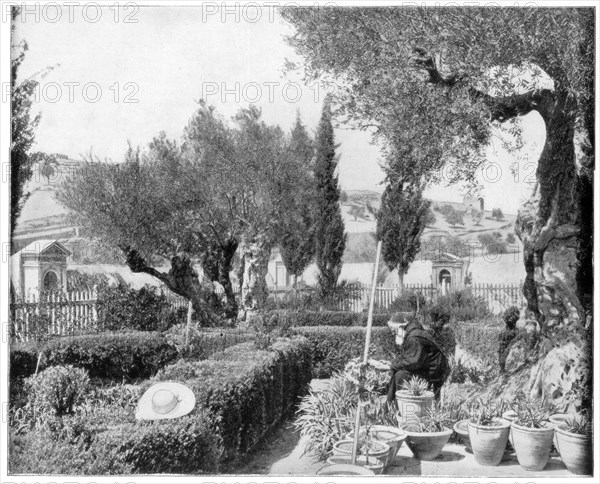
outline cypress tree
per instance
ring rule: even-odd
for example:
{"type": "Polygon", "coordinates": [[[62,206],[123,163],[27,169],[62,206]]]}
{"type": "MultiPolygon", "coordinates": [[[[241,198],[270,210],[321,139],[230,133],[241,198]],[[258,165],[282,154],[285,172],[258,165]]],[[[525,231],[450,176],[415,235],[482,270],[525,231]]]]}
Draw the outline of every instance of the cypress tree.
{"type": "Polygon", "coordinates": [[[340,190],[336,171],[339,159],[335,152],[336,148],[332,123],[331,104],[330,98],[326,98],[316,137],[315,180],[316,189],[314,206],[315,212],[315,256],[318,269],[318,284],[320,296],[324,298],[330,296],[336,289],[342,266],[342,257],[345,249],[347,237],[339,203],[340,197],[340,190]]]}

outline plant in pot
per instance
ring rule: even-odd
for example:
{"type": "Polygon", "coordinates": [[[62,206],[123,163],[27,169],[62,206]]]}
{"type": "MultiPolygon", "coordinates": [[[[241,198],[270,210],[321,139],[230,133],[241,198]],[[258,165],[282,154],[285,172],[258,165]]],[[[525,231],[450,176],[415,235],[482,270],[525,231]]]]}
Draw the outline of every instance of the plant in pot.
{"type": "Polygon", "coordinates": [[[501,409],[493,402],[484,402],[480,400],[478,404],[471,408],[471,416],[468,423],[469,438],[475,459],[480,465],[489,466],[495,466],[500,463],[504,455],[510,432],[510,422],[500,417],[501,413],[501,409]]]}
{"type": "MultiPolygon", "coordinates": [[[[366,468],[372,471],[377,475],[382,473],[387,463],[390,452],[390,446],[382,442],[372,438],[370,425],[366,425],[366,432],[359,432],[358,445],[356,459],[356,464],[366,468]]],[[[333,445],[333,456],[327,459],[328,464],[351,464],[351,460],[354,443],[354,439],[348,438],[339,441],[333,445]]]]}
{"type": "Polygon", "coordinates": [[[554,434],[554,428],[548,420],[548,415],[539,410],[539,405],[531,401],[523,401],[515,408],[516,416],[511,422],[510,427],[510,432],[514,449],[520,465],[525,469],[531,471],[538,471],[543,469],[547,464],[552,446],[554,434]]]}
{"type": "Polygon", "coordinates": [[[415,419],[408,421],[400,422],[400,428],[406,432],[406,441],[407,445],[415,457],[420,460],[433,460],[439,456],[452,434],[452,423],[449,419],[448,413],[438,408],[434,407],[428,411],[426,415],[421,419],[415,419]]]}
{"type": "Polygon", "coordinates": [[[399,411],[399,418],[401,423],[416,419],[420,419],[426,415],[428,411],[432,409],[434,397],[434,393],[430,391],[428,382],[414,375],[410,380],[405,382],[400,389],[396,393],[396,399],[399,411]]]}
{"type": "MultiPolygon", "coordinates": [[[[384,463],[385,468],[392,463],[406,437],[406,433],[397,427],[395,420],[395,414],[390,409],[386,402],[374,396],[365,408],[366,418],[368,425],[361,426],[359,431],[361,436],[368,432],[369,436],[372,440],[382,442],[386,444],[391,448],[388,456],[384,463]]],[[[354,430],[347,435],[348,439],[354,440],[354,430]]]]}
{"type": "Polygon", "coordinates": [[[556,437],[556,446],[563,462],[569,471],[574,474],[581,475],[588,475],[592,473],[593,468],[592,421],[585,413],[573,416],[564,422],[559,424],[555,427],[556,437]]]}

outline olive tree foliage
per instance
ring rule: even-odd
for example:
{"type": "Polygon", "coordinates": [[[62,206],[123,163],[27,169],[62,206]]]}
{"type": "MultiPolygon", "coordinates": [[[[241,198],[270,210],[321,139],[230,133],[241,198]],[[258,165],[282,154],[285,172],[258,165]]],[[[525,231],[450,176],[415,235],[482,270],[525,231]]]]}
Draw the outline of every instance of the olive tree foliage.
{"type": "Polygon", "coordinates": [[[122,252],[126,263],[133,272],[152,275],[161,281],[172,291],[190,300],[194,309],[201,318],[206,315],[209,289],[203,286],[193,265],[196,258],[206,250],[204,227],[197,224],[196,220],[200,211],[198,204],[192,204],[191,195],[177,186],[168,187],[169,169],[176,170],[176,165],[179,161],[179,146],[160,134],[143,153],[130,147],[123,162],[117,164],[102,162],[89,156],[81,167],[60,185],[57,194],[59,201],[70,210],[75,222],[91,235],[108,245],[119,248],[122,252]],[[181,198],[173,196],[180,190],[181,198]],[[168,270],[163,269],[163,265],[169,265],[168,270]]]}
{"type": "Polygon", "coordinates": [[[547,139],[538,162],[537,183],[528,203],[521,209],[516,227],[524,246],[524,259],[527,276],[523,287],[528,304],[544,328],[581,328],[593,301],[592,242],[594,127],[594,12],[592,8],[331,8],[286,8],[281,13],[297,29],[288,42],[304,57],[306,77],[326,79],[338,85],[339,114],[359,127],[371,129],[383,144],[412,145],[414,160],[423,176],[434,182],[442,167],[452,163],[451,180],[475,183],[476,172],[485,160],[484,150],[492,135],[500,133],[514,149],[519,149],[520,118],[534,111],[544,120],[547,139]]]}
{"type": "Polygon", "coordinates": [[[260,118],[260,111],[254,107],[240,110],[232,125],[216,114],[213,108],[201,102],[185,128],[181,144],[169,139],[162,133],[154,138],[143,152],[130,148],[121,164],[106,163],[91,159],[60,186],[59,199],[90,234],[123,251],[126,263],[135,272],[143,272],[156,277],[174,292],[191,300],[195,311],[204,313],[213,290],[212,285],[200,280],[194,265],[201,264],[207,279],[218,282],[224,287],[226,296],[225,314],[231,317],[237,315],[238,307],[229,276],[236,251],[242,249],[241,255],[244,263],[243,300],[244,308],[257,306],[263,290],[268,259],[274,240],[274,229],[281,214],[280,196],[295,187],[287,169],[287,141],[280,128],[266,125],[260,118]]]}

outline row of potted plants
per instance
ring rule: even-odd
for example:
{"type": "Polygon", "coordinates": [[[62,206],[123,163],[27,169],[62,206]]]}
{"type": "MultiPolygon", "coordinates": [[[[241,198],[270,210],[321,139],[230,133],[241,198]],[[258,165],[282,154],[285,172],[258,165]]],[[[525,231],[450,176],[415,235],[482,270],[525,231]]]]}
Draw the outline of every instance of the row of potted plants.
{"type": "MultiPolygon", "coordinates": [[[[372,393],[369,397],[370,402],[364,406],[365,412],[359,432],[357,455],[354,465],[351,466],[355,432],[337,433],[340,437],[333,445],[333,455],[327,458],[328,465],[320,475],[381,474],[393,460],[404,441],[418,460],[432,460],[438,457],[454,432],[459,436],[479,464],[489,466],[499,465],[507,453],[507,442],[514,448],[519,463],[524,469],[535,471],[543,469],[547,465],[553,442],[568,470],[575,474],[591,474],[592,468],[591,422],[583,415],[567,415],[563,414],[548,416],[542,413],[537,404],[520,396],[513,401],[487,402],[479,400],[466,409],[467,418],[457,421],[457,411],[452,415],[435,405],[433,394],[424,380],[414,378],[404,384],[396,394],[399,411],[394,415],[383,401],[372,393]]],[[[352,429],[355,413],[346,417],[339,428],[352,429]]]]}
{"type": "Polygon", "coordinates": [[[415,456],[422,460],[435,459],[441,452],[454,430],[462,439],[468,451],[472,451],[479,465],[496,466],[503,460],[509,440],[520,464],[525,470],[536,471],[542,470],[547,465],[553,443],[569,472],[581,475],[591,474],[592,468],[592,428],[590,420],[584,415],[558,414],[551,416],[542,412],[538,404],[519,395],[511,404],[511,409],[505,411],[506,403],[487,403],[480,400],[470,407],[470,417],[452,425],[447,414],[433,407],[433,393],[427,390],[427,382],[414,378],[396,393],[399,410],[398,419],[399,425],[407,434],[406,443],[415,456]]]}

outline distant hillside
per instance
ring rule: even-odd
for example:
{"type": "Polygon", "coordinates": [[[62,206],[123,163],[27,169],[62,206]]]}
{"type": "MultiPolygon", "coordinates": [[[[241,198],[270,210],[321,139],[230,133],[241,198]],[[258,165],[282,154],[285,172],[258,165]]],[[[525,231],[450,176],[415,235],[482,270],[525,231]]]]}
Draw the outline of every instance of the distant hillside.
{"type": "MultiPolygon", "coordinates": [[[[499,220],[492,219],[492,210],[485,210],[482,219],[477,223],[472,217],[468,207],[461,203],[432,201],[432,211],[435,217],[435,222],[425,229],[422,240],[423,255],[427,258],[427,252],[439,250],[440,246],[445,247],[449,239],[453,243],[459,240],[463,243],[475,247],[479,246],[479,235],[486,235],[491,236],[496,232],[500,234],[499,240],[506,242],[514,236],[516,240],[511,247],[521,249],[520,244],[514,233],[514,226],[517,215],[505,213],[503,219],[499,220]],[[464,224],[458,224],[454,227],[446,222],[445,217],[440,211],[446,205],[450,205],[455,211],[464,212],[463,219],[464,224]]],[[[372,235],[376,230],[376,222],[374,217],[367,209],[367,202],[371,207],[379,209],[381,194],[373,191],[347,191],[347,200],[343,201],[341,205],[348,238],[344,261],[348,263],[373,262],[375,257],[376,244],[372,235]]]]}

